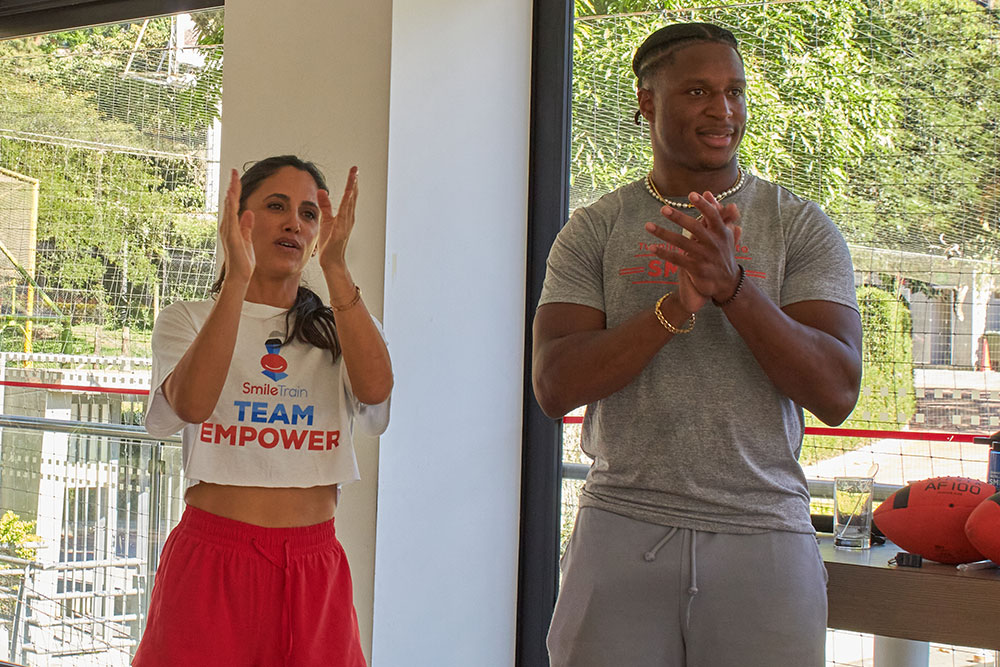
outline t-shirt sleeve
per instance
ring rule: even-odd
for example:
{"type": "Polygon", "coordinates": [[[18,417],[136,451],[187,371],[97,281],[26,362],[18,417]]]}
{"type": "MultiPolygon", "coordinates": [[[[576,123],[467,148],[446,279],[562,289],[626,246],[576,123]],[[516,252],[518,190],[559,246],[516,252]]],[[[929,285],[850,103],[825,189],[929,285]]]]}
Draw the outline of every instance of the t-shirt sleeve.
{"type": "Polygon", "coordinates": [[[186,424],[174,411],[165,397],[162,387],[164,381],[170,374],[196,337],[197,330],[189,310],[181,304],[175,304],[161,311],[154,325],[151,344],[152,350],[152,370],[150,390],[145,420],[146,431],[157,438],[171,435],[182,429],[186,424]]]}
{"type": "Polygon", "coordinates": [[[587,306],[606,312],[604,297],[603,257],[607,231],[599,229],[587,209],[577,209],[559,233],[548,255],[546,274],[538,306],[550,303],[569,303],[587,306]]]}
{"type": "MultiPolygon", "coordinates": [[[[386,429],[389,424],[391,395],[382,402],[374,405],[363,403],[354,395],[346,365],[341,363],[341,374],[346,396],[348,400],[348,408],[353,417],[354,425],[363,433],[373,436],[381,435],[386,429]]],[[[380,322],[373,315],[372,320],[384,341],[388,344],[384,331],[380,322]]]]}
{"type": "Polygon", "coordinates": [[[823,300],[841,304],[857,310],[853,263],[845,240],[833,221],[814,203],[809,202],[801,210],[788,231],[788,243],[784,278],[781,290],[781,306],[809,300],[823,300]]]}

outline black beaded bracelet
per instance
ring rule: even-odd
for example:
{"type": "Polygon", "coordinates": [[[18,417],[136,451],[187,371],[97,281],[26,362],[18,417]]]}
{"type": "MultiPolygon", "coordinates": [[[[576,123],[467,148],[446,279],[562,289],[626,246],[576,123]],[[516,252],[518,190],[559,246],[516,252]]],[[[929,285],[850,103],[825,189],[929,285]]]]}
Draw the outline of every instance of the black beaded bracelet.
{"type": "Polygon", "coordinates": [[[729,298],[722,302],[712,299],[714,305],[718,307],[723,307],[733,302],[737,298],[741,291],[745,277],[745,270],[742,264],[738,264],[739,272],[739,279],[735,291],[729,298]]]}

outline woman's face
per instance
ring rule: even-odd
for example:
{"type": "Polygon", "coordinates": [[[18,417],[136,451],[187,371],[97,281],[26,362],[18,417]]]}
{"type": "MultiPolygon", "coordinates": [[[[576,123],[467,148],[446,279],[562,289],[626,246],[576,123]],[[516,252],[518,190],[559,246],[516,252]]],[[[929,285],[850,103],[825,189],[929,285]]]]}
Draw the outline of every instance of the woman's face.
{"type": "Polygon", "coordinates": [[[258,187],[246,200],[245,209],[254,212],[252,240],[256,261],[256,271],[264,275],[278,277],[301,274],[316,247],[321,213],[319,208],[316,183],[309,173],[287,165],[262,181],[258,187]]]}

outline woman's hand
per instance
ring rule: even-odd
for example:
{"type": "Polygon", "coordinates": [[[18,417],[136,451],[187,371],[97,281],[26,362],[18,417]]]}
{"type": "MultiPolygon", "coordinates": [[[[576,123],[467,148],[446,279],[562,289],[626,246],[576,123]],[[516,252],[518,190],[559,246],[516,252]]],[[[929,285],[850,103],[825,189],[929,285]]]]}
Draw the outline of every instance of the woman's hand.
{"type": "Polygon", "coordinates": [[[225,264],[224,262],[225,274],[224,282],[246,286],[249,282],[255,267],[255,256],[251,236],[254,223],[254,213],[248,210],[241,215],[238,214],[241,191],[241,183],[237,172],[234,168],[231,172],[231,178],[224,204],[223,215],[220,224],[220,237],[224,248],[225,264]]]}
{"type": "Polygon", "coordinates": [[[339,208],[334,213],[328,191],[320,190],[318,196],[321,213],[320,230],[317,249],[320,266],[324,273],[331,269],[346,269],[346,247],[355,223],[355,211],[358,193],[358,167],[351,167],[339,208]]]}

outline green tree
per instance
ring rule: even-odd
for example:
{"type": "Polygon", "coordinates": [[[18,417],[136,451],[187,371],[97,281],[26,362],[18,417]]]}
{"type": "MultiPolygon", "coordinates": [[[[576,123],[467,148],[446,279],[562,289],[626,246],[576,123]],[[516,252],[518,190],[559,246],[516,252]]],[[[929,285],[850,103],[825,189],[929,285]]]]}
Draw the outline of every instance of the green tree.
{"type": "MultiPolygon", "coordinates": [[[[145,156],[109,147],[61,145],[56,142],[30,141],[0,137],[0,166],[40,179],[37,275],[42,288],[69,290],[88,290],[96,286],[95,297],[118,324],[142,323],[133,304],[149,301],[149,286],[157,284],[162,254],[179,211],[197,211],[204,198],[197,188],[204,180],[197,161],[180,158],[145,156]]],[[[59,94],[63,100],[57,115],[38,108],[52,93],[43,85],[10,79],[0,72],[0,85],[5,89],[6,103],[0,113],[0,122],[7,128],[20,120],[20,131],[59,137],[71,137],[77,126],[85,126],[89,135],[140,144],[142,135],[124,123],[100,119],[94,109],[78,96],[59,94]]]]}
{"type": "Polygon", "coordinates": [[[74,31],[49,34],[22,42],[17,48],[24,54],[37,54],[24,74],[41,83],[57,86],[72,94],[83,94],[104,119],[121,121],[156,139],[157,149],[182,151],[200,142],[205,131],[218,116],[221,97],[222,37],[222,9],[191,14],[206,65],[202,68],[176,63],[170,69],[174,54],[169,50],[172,20],[169,16],[143,22],[94,27],[74,31]]]}
{"type": "Polygon", "coordinates": [[[205,69],[199,72],[194,84],[182,92],[182,109],[193,109],[210,111],[208,117],[202,113],[185,115],[185,123],[197,125],[206,121],[211,122],[218,118],[221,112],[222,78],[224,31],[224,10],[218,9],[199,12],[191,15],[196,27],[199,45],[203,47],[206,60],[205,69]]]}
{"type": "Polygon", "coordinates": [[[33,532],[35,528],[35,522],[21,520],[19,516],[12,511],[8,510],[0,518],[0,548],[9,554],[24,559],[34,559],[37,550],[29,545],[40,538],[33,532]]]}
{"type": "Polygon", "coordinates": [[[921,253],[937,253],[956,242],[964,257],[995,259],[1000,251],[1000,153],[997,142],[997,120],[1000,116],[1000,77],[987,65],[1000,57],[1000,46],[995,37],[1000,15],[986,11],[971,0],[897,0],[891,3],[873,4],[873,15],[883,29],[871,39],[872,76],[882,90],[880,98],[892,97],[886,113],[890,131],[883,146],[874,143],[850,173],[851,179],[842,205],[832,211],[850,239],[859,243],[876,244],[921,253]]]}
{"type": "MultiPolygon", "coordinates": [[[[108,91],[98,83],[113,75],[120,80],[121,52],[111,55],[98,49],[117,47],[136,39],[136,25],[125,29],[106,27],[0,43],[0,84],[6,96],[0,107],[0,126],[9,130],[0,137],[0,166],[40,179],[37,276],[44,289],[86,295],[73,313],[93,320],[95,306],[99,323],[151,327],[153,298],[170,257],[166,248],[181,246],[203,261],[214,245],[214,220],[204,218],[206,170],[194,147],[178,142],[179,134],[159,133],[169,119],[170,105],[160,99],[158,104],[121,103],[120,90],[108,91]],[[135,111],[144,109],[148,112],[141,119],[135,111]],[[93,50],[92,57],[79,56],[93,50]]],[[[142,81],[128,84],[127,96],[142,92],[132,86],[163,89],[142,81]]]]}

